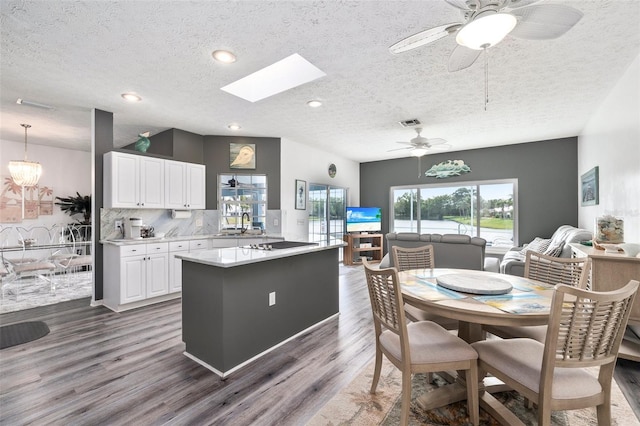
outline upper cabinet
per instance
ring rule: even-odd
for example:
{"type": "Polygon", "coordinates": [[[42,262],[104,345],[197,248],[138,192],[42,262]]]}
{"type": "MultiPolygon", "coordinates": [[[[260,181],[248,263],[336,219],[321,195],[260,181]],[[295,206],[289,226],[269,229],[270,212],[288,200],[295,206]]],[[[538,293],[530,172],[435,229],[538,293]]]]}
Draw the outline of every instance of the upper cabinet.
{"type": "Polygon", "coordinates": [[[165,204],[166,208],[177,209],[205,209],[205,165],[187,163],[169,160],[165,160],[165,204]]]}
{"type": "Polygon", "coordinates": [[[205,165],[194,164],[118,152],[109,152],[104,155],[104,208],[110,208],[205,209],[205,165]]]}

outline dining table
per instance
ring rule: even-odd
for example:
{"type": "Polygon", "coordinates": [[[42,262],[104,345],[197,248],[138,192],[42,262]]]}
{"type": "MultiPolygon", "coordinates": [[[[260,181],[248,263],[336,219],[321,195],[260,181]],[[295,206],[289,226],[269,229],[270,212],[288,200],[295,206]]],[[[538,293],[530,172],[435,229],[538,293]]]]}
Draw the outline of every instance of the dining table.
{"type": "MultiPolygon", "coordinates": [[[[458,336],[469,343],[483,340],[486,336],[482,325],[519,326],[529,326],[544,325],[548,323],[554,286],[534,280],[517,276],[484,271],[457,269],[434,268],[406,270],[399,273],[399,281],[404,302],[433,314],[458,320],[458,336]]],[[[451,379],[451,383],[432,390],[418,397],[417,401],[421,408],[428,410],[447,405],[467,398],[464,372],[442,374],[451,379]]],[[[490,413],[505,410],[505,406],[496,406],[496,400],[489,398],[483,399],[484,392],[494,393],[509,390],[502,382],[492,377],[483,377],[480,386],[480,406],[490,413]]]]}

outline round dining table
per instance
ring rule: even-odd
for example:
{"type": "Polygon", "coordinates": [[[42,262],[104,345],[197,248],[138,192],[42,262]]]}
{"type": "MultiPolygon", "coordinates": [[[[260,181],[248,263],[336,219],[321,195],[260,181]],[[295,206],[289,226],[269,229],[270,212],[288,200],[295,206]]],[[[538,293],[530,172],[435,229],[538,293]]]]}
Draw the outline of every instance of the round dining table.
{"type": "MultiPolygon", "coordinates": [[[[524,326],[547,325],[555,286],[522,277],[485,271],[455,269],[433,268],[408,270],[399,273],[399,279],[404,302],[433,314],[458,320],[458,336],[469,343],[485,339],[482,325],[524,326]]],[[[463,372],[458,372],[456,380],[449,384],[426,393],[418,397],[418,403],[423,409],[428,410],[466,399],[466,391],[463,372]]],[[[502,383],[493,378],[484,378],[480,387],[481,391],[494,392],[509,390],[502,383]]],[[[496,407],[488,406],[481,396],[480,400],[481,406],[491,413],[496,407]]]]}

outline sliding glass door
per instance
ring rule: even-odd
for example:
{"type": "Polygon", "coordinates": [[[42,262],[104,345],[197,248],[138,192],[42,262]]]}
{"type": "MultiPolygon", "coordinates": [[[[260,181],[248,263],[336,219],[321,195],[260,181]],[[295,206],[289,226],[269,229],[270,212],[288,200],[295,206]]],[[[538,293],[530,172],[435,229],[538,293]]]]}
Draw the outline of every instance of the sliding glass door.
{"type": "MultiPolygon", "coordinates": [[[[309,241],[316,242],[320,242],[343,241],[346,202],[347,198],[347,190],[343,188],[321,184],[310,183],[309,188],[309,241]]],[[[343,252],[340,250],[340,258],[343,252]]]]}

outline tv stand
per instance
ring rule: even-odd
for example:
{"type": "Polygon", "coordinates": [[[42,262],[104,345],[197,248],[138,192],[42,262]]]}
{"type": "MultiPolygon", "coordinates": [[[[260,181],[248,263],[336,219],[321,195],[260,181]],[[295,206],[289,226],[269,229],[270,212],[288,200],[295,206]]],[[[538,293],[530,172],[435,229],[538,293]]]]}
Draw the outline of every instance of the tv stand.
{"type": "Polygon", "coordinates": [[[366,256],[371,263],[378,263],[381,261],[383,254],[383,234],[375,233],[353,233],[351,234],[345,234],[343,238],[347,245],[343,247],[343,264],[349,266],[362,264],[361,258],[366,256]]]}

